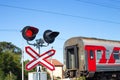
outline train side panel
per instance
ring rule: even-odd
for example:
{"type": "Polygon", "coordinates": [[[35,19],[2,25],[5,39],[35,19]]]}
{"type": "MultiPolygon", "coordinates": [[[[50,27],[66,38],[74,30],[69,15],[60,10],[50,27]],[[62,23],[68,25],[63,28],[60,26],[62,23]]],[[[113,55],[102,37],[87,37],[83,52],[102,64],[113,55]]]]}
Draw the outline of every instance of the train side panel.
{"type": "Polygon", "coordinates": [[[92,38],[80,37],[74,37],[76,38],[72,38],[66,41],[64,45],[64,65],[65,63],[64,67],[66,75],[66,77],[81,77],[79,76],[83,75],[87,77],[92,77],[102,73],[106,74],[107,72],[107,76],[109,74],[110,76],[114,74],[110,74],[112,73],[111,72],[115,73],[117,75],[119,75],[120,69],[120,41],[116,41],[101,39],[92,38]]]}
{"type": "MultiPolygon", "coordinates": [[[[89,63],[92,59],[92,62],[94,59],[93,66],[94,64],[94,67],[92,66],[94,69],[93,71],[99,72],[100,71],[120,71],[120,44],[119,42],[105,41],[98,40],[94,40],[90,41],[89,43],[86,41],[85,48],[86,51],[90,53],[86,53],[90,55],[88,55],[88,63],[89,67],[91,65],[93,65],[89,63]],[[90,43],[91,42],[91,45],[90,43]]],[[[89,68],[88,69],[89,71],[89,68]]]]}

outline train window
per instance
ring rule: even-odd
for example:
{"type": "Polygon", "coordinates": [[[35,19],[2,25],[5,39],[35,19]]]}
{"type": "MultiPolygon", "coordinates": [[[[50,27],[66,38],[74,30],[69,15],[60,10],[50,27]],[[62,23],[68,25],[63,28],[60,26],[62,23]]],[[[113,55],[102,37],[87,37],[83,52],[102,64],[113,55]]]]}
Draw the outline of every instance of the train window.
{"type": "Polygon", "coordinates": [[[97,60],[101,59],[103,51],[102,53],[102,50],[97,50],[96,56],[97,54],[97,60]]]}
{"type": "Polygon", "coordinates": [[[94,54],[93,50],[90,50],[90,58],[93,59],[94,58],[94,54]]]}
{"type": "Polygon", "coordinates": [[[120,59],[119,56],[119,50],[114,50],[113,53],[115,59],[120,59]]]}

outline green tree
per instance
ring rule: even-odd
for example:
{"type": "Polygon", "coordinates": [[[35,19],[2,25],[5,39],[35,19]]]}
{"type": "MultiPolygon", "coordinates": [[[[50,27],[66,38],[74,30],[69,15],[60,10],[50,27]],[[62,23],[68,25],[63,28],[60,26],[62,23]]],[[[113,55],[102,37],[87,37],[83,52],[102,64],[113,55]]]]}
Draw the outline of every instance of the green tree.
{"type": "Polygon", "coordinates": [[[4,52],[9,51],[13,53],[21,54],[22,50],[21,49],[10,42],[0,42],[0,53],[4,52]]]}
{"type": "Polygon", "coordinates": [[[10,72],[9,75],[8,73],[4,80],[17,80],[17,78],[14,74],[10,72]]]}
{"type": "Polygon", "coordinates": [[[0,68],[0,80],[4,80],[4,73],[0,68]]]}
{"type": "Polygon", "coordinates": [[[17,80],[21,80],[21,62],[20,64],[21,58],[21,49],[12,44],[8,42],[0,42],[0,71],[2,74],[0,76],[3,74],[5,75],[1,78],[5,78],[1,80],[7,79],[6,80],[7,80],[8,76],[9,78],[10,74],[14,76],[14,79],[12,77],[12,80],[17,80]]]}

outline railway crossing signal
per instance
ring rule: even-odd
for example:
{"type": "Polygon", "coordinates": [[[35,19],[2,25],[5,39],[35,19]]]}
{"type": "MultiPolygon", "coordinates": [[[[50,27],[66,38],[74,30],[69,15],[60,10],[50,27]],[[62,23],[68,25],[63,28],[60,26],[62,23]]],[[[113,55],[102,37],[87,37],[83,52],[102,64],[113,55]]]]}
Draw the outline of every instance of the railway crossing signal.
{"type": "MultiPolygon", "coordinates": [[[[43,39],[44,38],[43,40],[42,38],[36,39],[36,43],[34,43],[28,42],[34,40],[39,30],[40,29],[31,26],[27,26],[23,28],[21,32],[22,32],[22,35],[25,40],[26,40],[29,45],[33,45],[33,46],[37,47],[38,51],[38,53],[35,51],[29,46],[25,47],[26,53],[28,53],[33,59],[33,60],[29,62],[26,66],[26,70],[30,70],[36,66],[38,67],[37,70],[37,75],[38,73],[37,80],[40,80],[40,75],[38,74],[42,71],[39,69],[41,69],[39,64],[43,65],[44,66],[50,70],[52,71],[56,69],[55,68],[54,65],[47,61],[47,59],[55,54],[55,50],[53,49],[50,50],[42,54],[40,54],[40,47],[46,47],[50,44],[54,42],[55,38],[58,36],[59,32],[54,31],[50,30],[46,30],[43,35],[43,39]],[[47,44],[46,46],[44,43],[45,41],[47,44]]],[[[23,73],[23,69],[22,67],[22,71],[23,73]]]]}
{"type": "MultiPolygon", "coordinates": [[[[25,40],[27,40],[27,42],[30,41],[34,40],[39,30],[39,29],[32,26],[27,26],[23,28],[21,32],[22,32],[22,35],[25,40]]],[[[53,43],[55,39],[59,34],[59,32],[50,30],[46,30],[43,35],[44,41],[49,44],[53,43]]]]}
{"type": "Polygon", "coordinates": [[[39,64],[40,64],[44,66],[50,70],[52,71],[56,69],[55,68],[54,65],[47,61],[47,59],[55,54],[55,50],[53,49],[50,50],[40,55],[41,54],[39,54],[35,51],[29,46],[27,46],[26,48],[25,46],[25,50],[33,59],[33,60],[29,62],[26,66],[26,70],[30,70],[37,66],[39,64]]]}
{"type": "Polygon", "coordinates": [[[43,35],[44,40],[49,44],[54,42],[55,38],[58,36],[59,32],[54,31],[50,30],[46,30],[43,35]]]}
{"type": "Polygon", "coordinates": [[[22,32],[22,35],[24,39],[28,41],[32,41],[36,36],[37,32],[38,34],[39,29],[36,28],[31,26],[27,26],[23,28],[21,32],[22,32]]]}

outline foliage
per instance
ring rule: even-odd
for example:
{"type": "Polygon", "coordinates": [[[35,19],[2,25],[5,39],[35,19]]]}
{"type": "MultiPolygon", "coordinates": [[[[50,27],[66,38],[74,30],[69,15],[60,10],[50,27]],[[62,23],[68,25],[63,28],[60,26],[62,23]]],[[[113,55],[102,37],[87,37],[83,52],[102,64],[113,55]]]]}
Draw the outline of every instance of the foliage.
{"type": "Polygon", "coordinates": [[[18,47],[9,42],[0,42],[0,53],[8,51],[14,53],[21,54],[22,50],[18,47]]]}
{"type": "Polygon", "coordinates": [[[76,79],[78,80],[86,80],[85,77],[86,76],[82,76],[78,78],[76,79]]]}
{"type": "Polygon", "coordinates": [[[0,68],[0,80],[4,80],[4,73],[0,68]]]}
{"type": "Polygon", "coordinates": [[[21,58],[21,54],[20,56],[21,52],[21,49],[10,43],[6,42],[0,42],[0,80],[21,80],[21,62],[20,64],[21,58]]]}
{"type": "MultiPolygon", "coordinates": [[[[21,54],[22,52],[20,48],[16,46],[9,42],[0,42],[0,80],[22,80],[22,76],[21,63],[21,54]]],[[[25,66],[27,62],[28,64],[29,60],[25,60],[27,61],[24,61],[24,80],[28,80],[28,72],[36,72],[36,68],[33,69],[29,71],[25,70],[25,66]]],[[[48,78],[50,78],[50,76],[51,75],[47,74],[48,78]]],[[[42,67],[44,71],[46,71],[44,67],[42,67]]]]}
{"type": "Polygon", "coordinates": [[[10,72],[9,75],[8,73],[4,80],[17,80],[17,78],[14,74],[10,72]]]}

